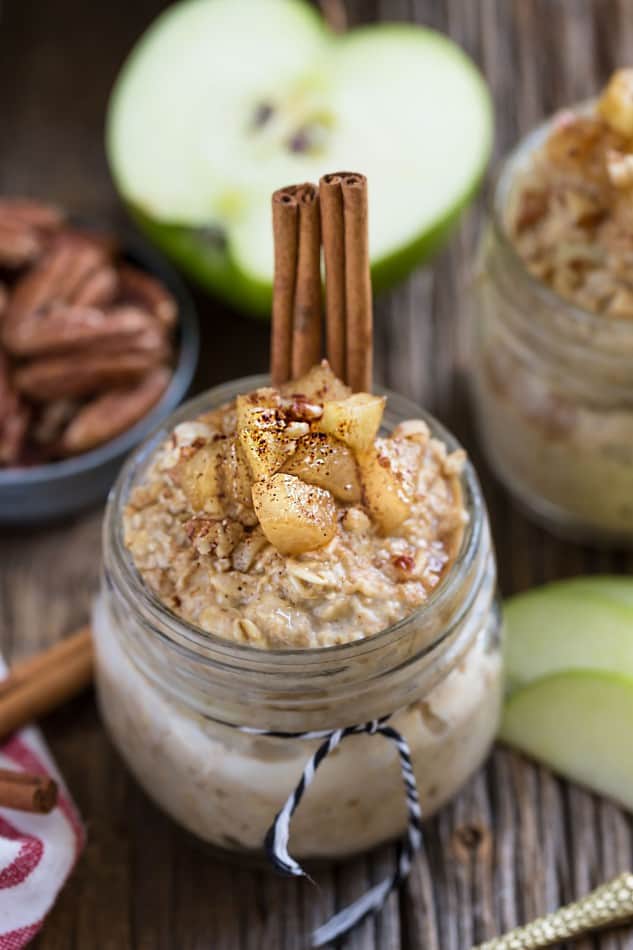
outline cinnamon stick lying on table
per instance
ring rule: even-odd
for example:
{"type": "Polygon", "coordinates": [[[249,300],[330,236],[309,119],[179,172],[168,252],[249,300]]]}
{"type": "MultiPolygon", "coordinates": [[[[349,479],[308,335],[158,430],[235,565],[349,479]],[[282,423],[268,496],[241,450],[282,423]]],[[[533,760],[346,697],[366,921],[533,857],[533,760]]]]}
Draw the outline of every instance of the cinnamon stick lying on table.
{"type": "Polygon", "coordinates": [[[5,679],[0,682],[0,740],[27,723],[49,712],[78,693],[91,682],[93,667],[93,654],[92,641],[89,626],[84,628],[39,654],[16,664],[5,679]]]}
{"type": "Polygon", "coordinates": [[[43,814],[50,813],[57,803],[58,791],[56,782],[50,777],[5,769],[0,769],[0,807],[43,814]]]}

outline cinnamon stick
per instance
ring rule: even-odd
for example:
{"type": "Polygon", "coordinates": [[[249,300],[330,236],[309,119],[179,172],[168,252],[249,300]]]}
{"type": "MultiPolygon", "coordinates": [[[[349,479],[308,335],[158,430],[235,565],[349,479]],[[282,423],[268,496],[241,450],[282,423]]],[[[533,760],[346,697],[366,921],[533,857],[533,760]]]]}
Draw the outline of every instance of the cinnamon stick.
{"type": "Polygon", "coordinates": [[[71,638],[69,645],[59,644],[36,656],[17,665],[1,685],[0,698],[0,739],[34,719],[44,715],[71,698],[88,685],[92,677],[93,665],[93,651],[89,628],[84,628],[71,638]]]}
{"type": "Polygon", "coordinates": [[[296,378],[307,372],[321,358],[322,328],[322,314],[320,256],[321,239],[318,189],[313,184],[307,183],[298,189],[297,196],[299,220],[298,227],[299,238],[298,243],[297,269],[293,319],[294,323],[292,337],[292,377],[296,378]]]}
{"type": "Polygon", "coordinates": [[[275,191],[272,197],[273,239],[274,237],[274,273],[271,336],[271,373],[273,385],[277,386],[290,379],[292,367],[292,346],[293,318],[298,250],[298,217],[297,186],[293,186],[275,191]]]}
{"type": "Polygon", "coordinates": [[[65,637],[50,647],[32,656],[16,662],[11,668],[8,676],[0,681],[0,698],[15,687],[27,681],[37,674],[48,669],[55,663],[62,663],[74,656],[92,648],[90,627],[86,625],[75,632],[65,637]]]}
{"type": "Polygon", "coordinates": [[[38,775],[5,769],[0,769],[0,806],[13,809],[43,814],[49,813],[57,804],[58,790],[56,782],[47,776],[38,775]]]}
{"type": "Polygon", "coordinates": [[[373,322],[371,284],[369,261],[367,180],[361,174],[343,174],[341,184],[344,212],[345,256],[346,346],[347,382],[353,391],[370,391],[372,384],[373,362],[373,322]]]}
{"type": "Polygon", "coordinates": [[[342,178],[348,173],[337,173],[323,176],[319,183],[321,223],[325,268],[326,331],[326,355],[332,369],[336,376],[346,382],[346,354],[345,253],[343,196],[341,186],[342,178]]]}

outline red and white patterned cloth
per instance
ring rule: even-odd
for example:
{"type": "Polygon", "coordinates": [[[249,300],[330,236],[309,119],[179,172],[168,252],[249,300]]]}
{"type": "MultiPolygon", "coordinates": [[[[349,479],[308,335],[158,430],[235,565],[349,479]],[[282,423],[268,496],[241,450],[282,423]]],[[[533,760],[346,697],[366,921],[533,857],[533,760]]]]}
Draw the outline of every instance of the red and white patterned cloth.
{"type": "Polygon", "coordinates": [[[49,815],[37,815],[0,807],[0,950],[20,950],[36,935],[81,852],[84,842],[84,830],[76,808],[37,729],[29,727],[14,735],[0,750],[0,767],[50,775],[59,783],[59,795],[57,807],[49,815]]]}

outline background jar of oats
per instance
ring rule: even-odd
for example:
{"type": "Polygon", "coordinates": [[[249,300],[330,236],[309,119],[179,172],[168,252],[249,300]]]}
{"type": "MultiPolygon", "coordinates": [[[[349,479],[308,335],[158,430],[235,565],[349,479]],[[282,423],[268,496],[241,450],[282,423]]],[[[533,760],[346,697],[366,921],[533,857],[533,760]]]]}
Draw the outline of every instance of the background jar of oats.
{"type": "MultiPolygon", "coordinates": [[[[104,568],[102,588],[93,614],[98,692],[103,719],[117,748],[149,795],[180,824],[216,848],[259,855],[265,832],[297,781],[319,741],[252,735],[239,731],[242,726],[287,733],[334,729],[393,713],[391,723],[409,739],[424,814],[430,814],[453,795],[485,758],[496,731],[502,694],[500,622],[495,596],[495,566],[485,507],[473,468],[466,464],[461,484],[469,519],[458,555],[445,579],[425,605],[399,623],[371,637],[324,649],[266,650],[230,641],[193,627],[171,613],[150,592],[135,569],[122,537],[122,507],[156,447],[176,425],[263,383],[252,378],[220,387],[184,407],[162,426],[128,462],[110,498],[104,526],[104,568]]],[[[407,819],[396,749],[382,736],[352,736],[326,760],[292,820],[292,847],[296,857],[341,856],[364,850],[403,832],[407,819]]],[[[390,396],[384,420],[389,429],[403,419],[423,416],[436,436],[454,450],[456,441],[434,421],[400,397],[390,396]]]]}
{"type": "Polygon", "coordinates": [[[473,325],[472,390],[481,440],[492,468],[523,507],[554,532],[582,541],[631,545],[633,541],[633,320],[590,312],[567,301],[529,273],[508,235],[508,219],[523,173],[551,130],[551,121],[530,134],[502,165],[494,191],[489,222],[482,238],[476,286],[476,316],[473,325]]]}

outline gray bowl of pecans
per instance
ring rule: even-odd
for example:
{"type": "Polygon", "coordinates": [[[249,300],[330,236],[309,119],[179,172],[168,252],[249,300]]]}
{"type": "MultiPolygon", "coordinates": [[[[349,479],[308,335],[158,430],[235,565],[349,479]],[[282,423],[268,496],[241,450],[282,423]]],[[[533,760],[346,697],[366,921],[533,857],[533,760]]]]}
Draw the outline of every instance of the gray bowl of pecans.
{"type": "Polygon", "coordinates": [[[0,199],[0,525],[38,524],[86,509],[104,499],[125,456],[160,419],[172,412],[188,391],[196,366],[199,348],[197,316],[188,292],[171,268],[147,247],[121,246],[111,236],[70,225],[59,210],[29,199],[0,199]]]}

